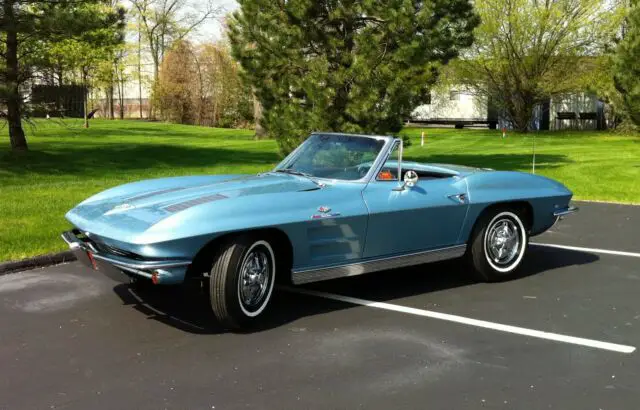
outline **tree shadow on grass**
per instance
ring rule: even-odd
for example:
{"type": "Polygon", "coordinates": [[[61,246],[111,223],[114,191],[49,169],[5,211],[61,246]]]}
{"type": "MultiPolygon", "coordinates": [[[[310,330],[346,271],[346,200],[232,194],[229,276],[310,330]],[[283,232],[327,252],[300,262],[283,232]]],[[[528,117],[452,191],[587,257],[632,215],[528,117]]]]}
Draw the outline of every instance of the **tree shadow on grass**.
{"type": "Polygon", "coordinates": [[[178,137],[205,139],[215,138],[220,139],[235,139],[248,140],[253,139],[254,135],[252,131],[232,129],[212,128],[197,127],[186,125],[171,124],[160,122],[136,121],[128,121],[124,122],[103,120],[95,124],[90,125],[88,129],[83,128],[83,119],[67,119],[55,121],[37,121],[34,126],[27,128],[27,134],[42,138],[70,138],[71,142],[76,137],[90,140],[97,142],[113,137],[124,137],[167,138],[178,137]]]}
{"type": "MultiPolygon", "coordinates": [[[[469,275],[467,266],[459,261],[448,261],[336,280],[328,281],[302,287],[303,288],[380,302],[389,302],[395,300],[476,285],[469,275]]],[[[228,332],[218,324],[211,311],[209,302],[205,295],[187,291],[179,287],[160,287],[136,291],[124,284],[115,287],[114,291],[124,303],[147,317],[186,332],[206,335],[228,332]]],[[[280,289],[275,294],[269,311],[256,328],[246,333],[253,333],[284,326],[303,318],[349,309],[356,306],[347,303],[300,294],[280,289]]],[[[600,259],[597,255],[584,252],[544,247],[532,246],[517,277],[511,279],[518,280],[544,272],[565,267],[592,264],[600,259]]]]}
{"type": "MultiPolygon", "coordinates": [[[[497,170],[526,170],[531,169],[533,161],[533,154],[440,154],[430,155],[426,153],[423,155],[416,155],[412,153],[407,156],[407,160],[428,163],[451,164],[483,168],[491,168],[497,170]]],[[[536,154],[536,168],[543,169],[550,169],[557,168],[573,162],[566,155],[546,154],[536,154]]]]}
{"type": "Polygon", "coordinates": [[[2,173],[17,176],[32,173],[48,175],[70,175],[85,178],[103,177],[115,174],[146,172],[155,170],[201,168],[216,166],[266,166],[278,162],[279,158],[277,152],[263,151],[245,151],[237,149],[213,147],[196,147],[162,144],[122,145],[78,147],[46,151],[30,151],[18,156],[6,155],[0,158],[2,173]]]}
{"type": "MultiPolygon", "coordinates": [[[[240,167],[249,166],[267,168],[281,159],[276,151],[259,150],[248,144],[244,149],[220,147],[200,147],[165,144],[113,144],[105,145],[75,146],[70,143],[68,149],[61,147],[45,151],[30,151],[17,155],[6,153],[0,157],[0,174],[18,176],[34,173],[43,175],[78,176],[85,178],[101,178],[115,174],[132,173],[175,170],[199,169],[216,166],[240,167]]],[[[474,154],[446,154],[444,155],[411,155],[406,159],[420,162],[464,165],[501,170],[527,170],[531,168],[532,156],[517,154],[474,154]]],[[[536,168],[541,169],[556,168],[571,162],[565,155],[542,154],[536,156],[536,168]]]]}

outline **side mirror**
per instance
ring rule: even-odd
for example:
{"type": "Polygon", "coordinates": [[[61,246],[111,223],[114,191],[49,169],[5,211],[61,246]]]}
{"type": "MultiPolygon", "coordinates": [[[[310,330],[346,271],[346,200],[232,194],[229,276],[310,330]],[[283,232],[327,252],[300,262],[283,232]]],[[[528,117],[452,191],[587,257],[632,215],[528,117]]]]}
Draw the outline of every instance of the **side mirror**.
{"type": "Polygon", "coordinates": [[[411,188],[415,186],[419,179],[419,178],[416,172],[412,170],[408,170],[405,174],[404,176],[404,180],[403,184],[395,188],[394,187],[394,191],[403,191],[408,188],[411,188]]]}
{"type": "Polygon", "coordinates": [[[414,187],[416,183],[417,183],[419,179],[418,175],[415,171],[411,170],[409,170],[405,173],[404,178],[404,184],[408,187],[414,187]]]}

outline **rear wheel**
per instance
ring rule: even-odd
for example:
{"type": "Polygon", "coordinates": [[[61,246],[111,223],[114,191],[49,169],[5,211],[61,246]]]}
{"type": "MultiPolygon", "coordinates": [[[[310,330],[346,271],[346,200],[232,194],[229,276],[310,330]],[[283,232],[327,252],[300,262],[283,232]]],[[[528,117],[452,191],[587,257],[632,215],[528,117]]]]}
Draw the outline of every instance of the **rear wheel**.
{"type": "Polygon", "coordinates": [[[472,234],[468,256],[476,277],[481,281],[490,282],[506,279],[514,274],[520,265],[525,254],[528,243],[528,235],[521,213],[512,209],[498,209],[486,213],[480,218],[472,234]]]}
{"type": "Polygon", "coordinates": [[[209,290],[212,309],[215,316],[225,327],[232,329],[241,329],[254,325],[264,313],[267,308],[271,298],[276,276],[276,256],[269,241],[250,235],[244,235],[232,239],[221,247],[214,258],[209,282],[210,286],[209,290]]]}

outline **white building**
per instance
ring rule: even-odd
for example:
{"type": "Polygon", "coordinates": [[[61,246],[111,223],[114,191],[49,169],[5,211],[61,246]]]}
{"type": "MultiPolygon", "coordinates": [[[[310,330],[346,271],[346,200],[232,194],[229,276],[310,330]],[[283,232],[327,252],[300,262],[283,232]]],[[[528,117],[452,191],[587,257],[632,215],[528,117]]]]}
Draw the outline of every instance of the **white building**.
{"type": "MultiPolygon", "coordinates": [[[[430,101],[426,104],[419,106],[413,111],[410,121],[423,124],[446,125],[453,125],[459,128],[466,126],[486,125],[490,128],[503,127],[510,128],[508,121],[502,116],[497,108],[488,103],[486,97],[463,91],[453,89],[446,91],[432,91],[430,101]]],[[[600,129],[605,127],[604,110],[604,104],[593,95],[579,93],[555,97],[537,107],[532,125],[533,129],[547,130],[566,129],[600,129]]]]}

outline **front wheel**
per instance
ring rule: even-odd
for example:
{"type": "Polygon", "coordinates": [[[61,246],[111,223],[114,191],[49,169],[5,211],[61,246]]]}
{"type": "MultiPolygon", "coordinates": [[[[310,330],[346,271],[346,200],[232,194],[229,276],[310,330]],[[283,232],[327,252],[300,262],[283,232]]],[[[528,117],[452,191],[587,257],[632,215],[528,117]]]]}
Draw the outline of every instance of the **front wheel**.
{"type": "Polygon", "coordinates": [[[276,275],[276,256],[270,243],[266,240],[248,235],[244,235],[233,239],[221,247],[214,258],[210,278],[210,299],[213,312],[217,319],[226,327],[232,329],[242,329],[255,324],[266,309],[272,296],[276,275]]]}
{"type": "Polygon", "coordinates": [[[477,223],[472,234],[468,256],[477,278],[482,281],[491,282],[502,280],[512,275],[520,265],[525,254],[528,243],[528,234],[523,222],[521,214],[517,211],[509,209],[503,209],[485,213],[477,223]]]}

